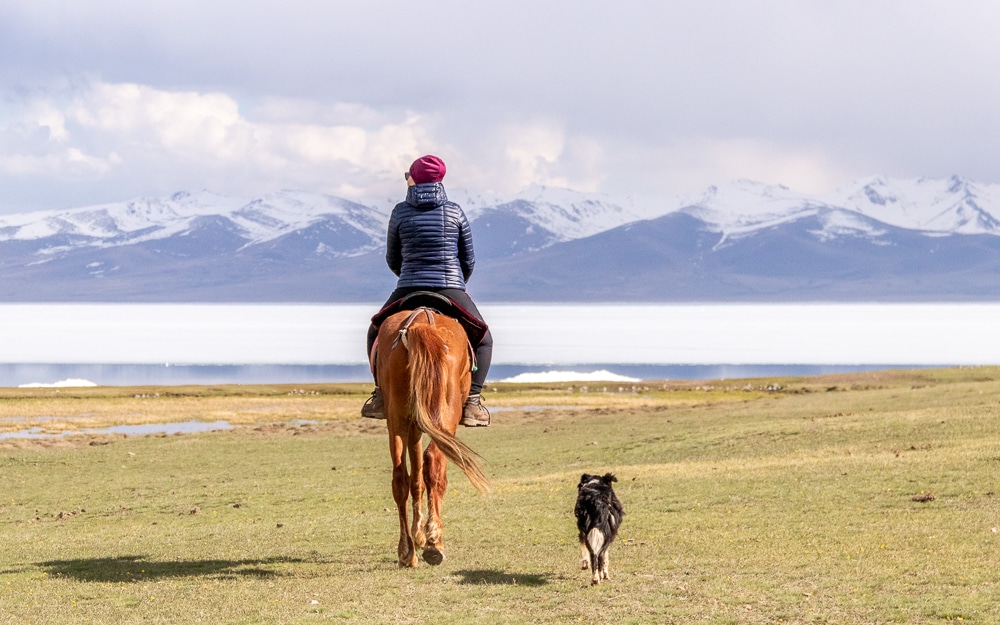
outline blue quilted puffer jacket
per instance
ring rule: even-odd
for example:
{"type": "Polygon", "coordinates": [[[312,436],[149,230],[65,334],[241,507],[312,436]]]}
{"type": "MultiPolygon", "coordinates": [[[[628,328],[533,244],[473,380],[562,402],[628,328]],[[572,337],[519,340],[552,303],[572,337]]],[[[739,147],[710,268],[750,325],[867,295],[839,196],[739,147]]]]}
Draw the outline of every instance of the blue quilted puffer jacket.
{"type": "Polygon", "coordinates": [[[460,205],[449,202],[442,183],[426,183],[409,186],[406,200],[396,205],[392,211],[388,227],[386,261],[390,269],[398,276],[397,287],[455,288],[465,290],[467,281],[473,272],[475,260],[470,226],[460,205]]]}

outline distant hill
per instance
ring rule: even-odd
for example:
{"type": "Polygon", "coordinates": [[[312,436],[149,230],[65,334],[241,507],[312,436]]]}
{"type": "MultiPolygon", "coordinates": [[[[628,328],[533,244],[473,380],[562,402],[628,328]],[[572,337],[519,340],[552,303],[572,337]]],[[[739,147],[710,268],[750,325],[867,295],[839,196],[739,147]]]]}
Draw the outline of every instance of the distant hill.
{"type": "MultiPolygon", "coordinates": [[[[469,288],[478,301],[536,302],[585,301],[996,301],[1000,292],[1000,186],[979,184],[956,177],[943,180],[888,180],[876,176],[824,197],[803,196],[783,187],[742,181],[710,188],[698,196],[646,203],[557,189],[535,188],[509,198],[484,198],[459,189],[448,193],[465,207],[472,223],[478,263],[469,288]]],[[[257,199],[237,199],[199,192],[74,209],[0,216],[0,301],[297,302],[379,302],[396,283],[384,262],[385,210],[330,196],[283,190],[257,199]]]]}

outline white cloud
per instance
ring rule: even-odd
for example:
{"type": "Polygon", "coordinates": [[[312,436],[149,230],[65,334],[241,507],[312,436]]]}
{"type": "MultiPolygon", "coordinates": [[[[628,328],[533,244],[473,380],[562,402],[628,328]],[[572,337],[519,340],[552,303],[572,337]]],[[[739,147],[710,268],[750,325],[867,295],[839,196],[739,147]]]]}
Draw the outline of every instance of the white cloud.
{"type": "Polygon", "coordinates": [[[76,173],[88,173],[105,174],[111,170],[112,166],[117,165],[120,161],[116,154],[112,153],[106,158],[98,157],[86,154],[82,150],[72,147],[66,150],[65,155],[65,163],[76,173]]]}
{"type": "Polygon", "coordinates": [[[505,155],[520,172],[522,177],[529,181],[539,175],[543,175],[548,166],[557,161],[563,151],[565,143],[565,132],[556,124],[537,123],[522,125],[511,125],[505,132],[506,136],[505,155]]]}
{"type": "Polygon", "coordinates": [[[142,85],[96,83],[75,97],[67,109],[67,117],[75,121],[83,141],[88,136],[102,141],[114,141],[133,150],[149,150],[188,159],[230,162],[246,153],[254,142],[255,128],[239,114],[237,103],[227,95],[219,93],[168,92],[142,85]]]}
{"type": "Polygon", "coordinates": [[[225,94],[161,90],[146,85],[94,82],[70,94],[36,94],[19,103],[17,114],[0,127],[0,136],[17,137],[19,141],[4,141],[0,149],[0,173],[10,177],[45,174],[67,179],[84,175],[111,181],[126,175],[145,177],[145,194],[168,193],[179,189],[208,188],[225,193],[245,195],[289,187],[340,193],[361,198],[367,195],[398,193],[403,184],[399,175],[420,152],[435,144],[421,116],[404,111],[394,119],[357,105],[335,104],[328,106],[304,100],[272,99],[261,108],[263,121],[246,117],[235,99],[225,94]]]}
{"type": "Polygon", "coordinates": [[[605,191],[625,195],[632,193],[648,197],[665,199],[677,195],[698,192],[709,186],[739,179],[749,179],[771,184],[781,184],[801,193],[828,193],[854,178],[869,174],[876,165],[871,161],[852,162],[848,168],[835,155],[817,146],[778,142],[762,138],[733,139],[703,137],[699,138],[680,138],[654,148],[633,144],[615,145],[616,160],[606,164],[616,172],[614,179],[605,181],[605,191]]]}
{"type": "Polygon", "coordinates": [[[68,137],[68,133],[65,126],[66,121],[63,112],[48,102],[36,102],[34,108],[31,112],[31,117],[37,120],[38,127],[47,130],[49,139],[56,141],[65,141],[68,137]]]}
{"type": "Polygon", "coordinates": [[[717,139],[697,142],[688,152],[693,158],[693,165],[716,182],[745,178],[775,184],[781,184],[800,192],[820,194],[830,192],[842,183],[846,174],[819,148],[784,145],[761,139],[717,139]]]}
{"type": "Polygon", "coordinates": [[[266,152],[273,152],[277,150],[288,155],[291,159],[307,163],[317,163],[343,161],[353,164],[358,164],[367,152],[367,133],[364,128],[345,126],[323,127],[319,126],[288,125],[262,127],[261,148],[266,152]]]}
{"type": "MultiPolygon", "coordinates": [[[[438,118],[405,111],[392,114],[349,102],[326,104],[306,99],[268,98],[244,111],[234,97],[218,92],[171,91],[133,83],[110,83],[95,81],[69,92],[35,94],[20,104],[17,117],[0,128],[0,133],[19,134],[23,140],[0,146],[0,172],[8,177],[44,175],[67,181],[85,179],[112,187],[128,178],[141,195],[169,194],[177,190],[202,188],[243,197],[286,187],[332,193],[352,199],[371,201],[402,196],[404,186],[400,174],[420,154],[437,153],[449,163],[451,181],[460,186],[514,192],[534,184],[596,191],[603,177],[604,148],[593,138],[569,135],[560,123],[543,121],[478,127],[496,140],[480,142],[482,153],[470,154],[467,137],[438,118]]],[[[108,201],[127,199],[119,195],[97,198],[108,201]]]]}
{"type": "Polygon", "coordinates": [[[461,173],[461,186],[471,188],[501,192],[516,192],[533,185],[569,188],[580,191],[597,191],[604,178],[605,148],[593,138],[568,132],[561,123],[552,121],[534,121],[521,123],[508,123],[489,129],[484,123],[480,129],[489,139],[477,142],[478,152],[469,152],[456,136],[456,142],[461,148],[455,149],[456,167],[461,173]]]}

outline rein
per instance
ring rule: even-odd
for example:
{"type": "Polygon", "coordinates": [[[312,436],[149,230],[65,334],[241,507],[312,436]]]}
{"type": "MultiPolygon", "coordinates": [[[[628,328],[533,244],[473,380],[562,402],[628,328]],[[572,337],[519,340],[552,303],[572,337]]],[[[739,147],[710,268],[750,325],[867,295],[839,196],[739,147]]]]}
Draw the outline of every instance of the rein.
{"type": "Polygon", "coordinates": [[[434,312],[431,308],[422,307],[413,310],[398,330],[398,335],[392,345],[393,350],[401,341],[404,347],[408,348],[408,329],[419,315],[421,312],[425,313],[430,326],[435,324],[434,312]]]}

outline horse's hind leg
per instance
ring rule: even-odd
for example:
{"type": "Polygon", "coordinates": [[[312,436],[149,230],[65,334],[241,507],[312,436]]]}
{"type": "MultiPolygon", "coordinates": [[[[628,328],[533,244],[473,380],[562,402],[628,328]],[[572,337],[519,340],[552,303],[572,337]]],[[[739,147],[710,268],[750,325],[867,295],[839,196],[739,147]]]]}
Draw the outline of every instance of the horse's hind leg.
{"type": "Polygon", "coordinates": [[[441,508],[447,486],[447,460],[433,441],[425,450],[423,467],[428,499],[428,516],[426,526],[426,545],[423,552],[423,560],[432,565],[439,565],[444,559],[443,528],[441,520],[441,508]]]}
{"type": "Polygon", "coordinates": [[[426,543],[424,525],[427,519],[423,511],[423,499],[425,486],[423,470],[423,461],[421,453],[420,444],[422,433],[414,427],[411,431],[411,443],[408,448],[408,452],[410,463],[410,493],[413,517],[411,527],[411,534],[415,548],[423,548],[426,543]]]}
{"type": "Polygon", "coordinates": [[[417,563],[416,547],[410,534],[407,509],[407,499],[410,487],[405,462],[405,449],[403,439],[398,435],[390,434],[390,452],[393,464],[392,479],[392,490],[398,513],[399,519],[400,534],[398,546],[398,563],[400,567],[414,567],[417,563]]]}

